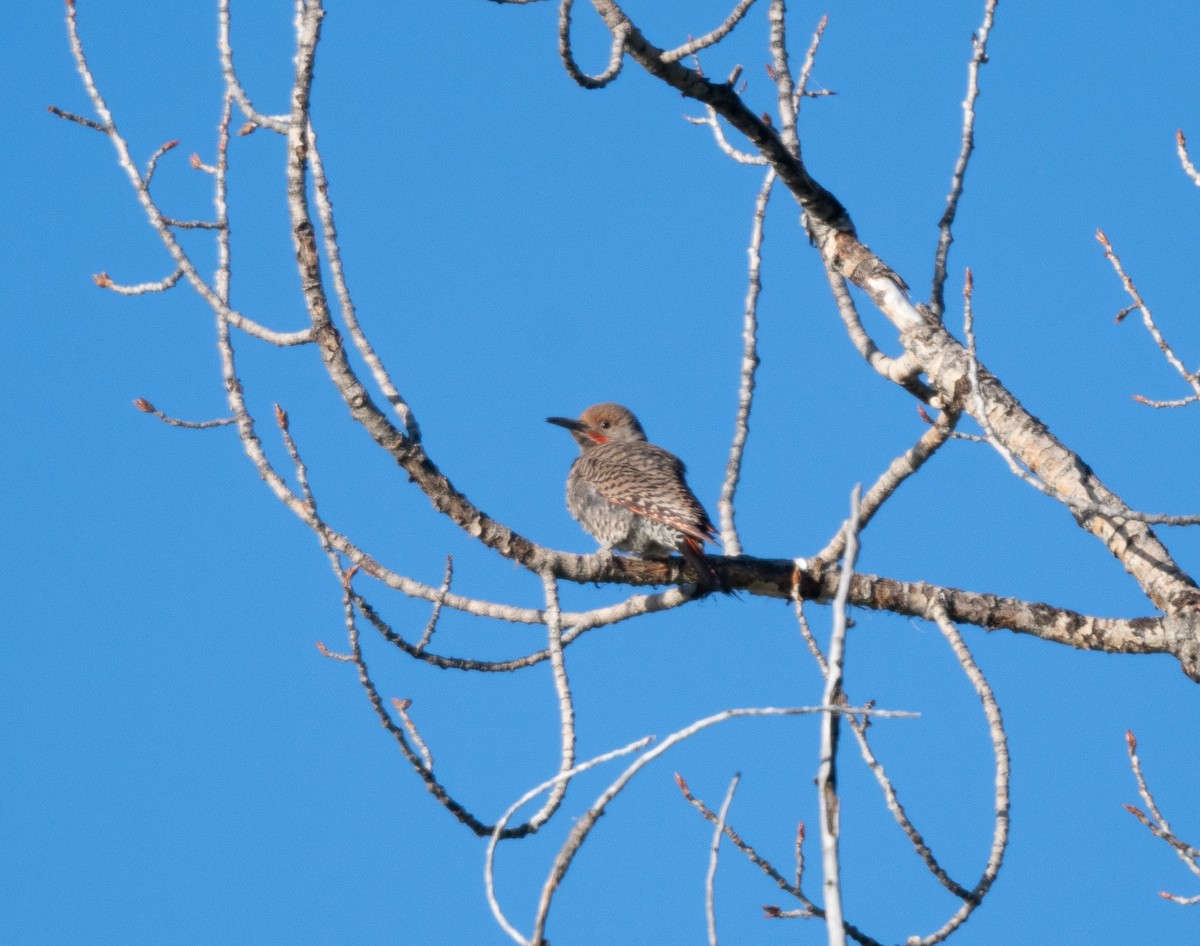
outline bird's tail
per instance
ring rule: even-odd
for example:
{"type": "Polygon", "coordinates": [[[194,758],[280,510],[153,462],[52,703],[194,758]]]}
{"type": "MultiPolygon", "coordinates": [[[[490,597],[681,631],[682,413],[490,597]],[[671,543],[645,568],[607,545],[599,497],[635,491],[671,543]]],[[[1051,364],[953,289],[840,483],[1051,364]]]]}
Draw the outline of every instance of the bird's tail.
{"type": "Polygon", "coordinates": [[[717,572],[704,554],[703,544],[693,537],[684,535],[677,547],[684,559],[692,566],[699,576],[701,586],[707,590],[719,590],[727,594],[732,593],[729,585],[717,572]]]}

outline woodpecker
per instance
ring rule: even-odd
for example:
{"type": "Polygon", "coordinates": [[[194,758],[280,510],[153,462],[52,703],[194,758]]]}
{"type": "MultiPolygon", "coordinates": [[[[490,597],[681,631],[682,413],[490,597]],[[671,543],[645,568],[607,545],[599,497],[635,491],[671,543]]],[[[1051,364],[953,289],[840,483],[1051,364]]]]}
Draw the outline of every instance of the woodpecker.
{"type": "Polygon", "coordinates": [[[662,556],[677,551],[691,564],[706,587],[719,585],[718,575],[704,556],[704,542],[716,540],[716,531],[708,515],[685,481],[685,466],[675,455],[649,442],[638,420],[626,407],[613,403],[603,403],[587,408],[578,419],[548,417],[547,422],[567,429],[582,451],[572,465],[567,481],[567,507],[573,517],[599,542],[603,551],[617,550],[641,555],[662,556]]]}

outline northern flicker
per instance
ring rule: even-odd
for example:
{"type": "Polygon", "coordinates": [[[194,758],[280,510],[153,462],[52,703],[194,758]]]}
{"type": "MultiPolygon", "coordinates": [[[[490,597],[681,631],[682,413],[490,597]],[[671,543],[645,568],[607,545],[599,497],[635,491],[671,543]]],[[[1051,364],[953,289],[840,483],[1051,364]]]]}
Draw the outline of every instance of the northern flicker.
{"type": "Polygon", "coordinates": [[[605,402],[586,409],[578,419],[547,417],[548,422],[568,429],[582,451],[574,461],[567,480],[567,506],[572,516],[608,551],[614,549],[641,555],[662,556],[677,551],[691,564],[707,587],[719,584],[718,576],[703,554],[705,541],[714,541],[717,533],[706,511],[686,484],[684,464],[673,454],[648,442],[638,420],[625,406],[605,402]]]}

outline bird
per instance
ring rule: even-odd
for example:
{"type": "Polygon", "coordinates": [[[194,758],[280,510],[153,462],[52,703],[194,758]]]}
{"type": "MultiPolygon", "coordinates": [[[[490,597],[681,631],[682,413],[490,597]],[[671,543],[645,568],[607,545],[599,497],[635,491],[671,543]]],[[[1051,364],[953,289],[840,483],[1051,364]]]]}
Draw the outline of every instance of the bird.
{"type": "Polygon", "coordinates": [[[639,421],[631,411],[618,404],[607,402],[588,407],[578,418],[548,417],[546,422],[568,429],[581,451],[574,461],[567,478],[566,495],[569,513],[599,542],[602,551],[610,553],[614,549],[639,555],[664,556],[677,551],[692,565],[706,588],[721,584],[713,567],[704,556],[705,541],[717,541],[716,531],[705,509],[686,483],[684,462],[666,450],[649,442],[639,421]]]}

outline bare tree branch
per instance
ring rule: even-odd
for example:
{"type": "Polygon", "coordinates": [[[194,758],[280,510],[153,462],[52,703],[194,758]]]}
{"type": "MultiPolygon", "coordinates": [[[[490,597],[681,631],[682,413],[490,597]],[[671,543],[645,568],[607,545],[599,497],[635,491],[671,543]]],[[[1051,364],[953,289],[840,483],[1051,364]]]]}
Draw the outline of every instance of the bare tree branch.
{"type": "Polygon", "coordinates": [[[669,61],[678,61],[716,44],[726,37],[741,21],[755,0],[740,0],[722,24],[710,32],[675,49],[664,53],[664,58],[669,61]]]}
{"type": "Polygon", "coordinates": [[[584,73],[578,66],[574,58],[571,40],[571,11],[575,0],[560,0],[559,17],[559,53],[568,75],[582,87],[590,89],[597,89],[606,86],[620,74],[623,64],[625,36],[624,27],[611,28],[612,40],[609,62],[604,72],[594,76],[584,73]]]}
{"type": "MultiPolygon", "coordinates": [[[[895,492],[903,482],[916,473],[933,454],[950,439],[957,421],[957,415],[943,412],[938,418],[922,435],[915,445],[893,461],[863,498],[859,508],[859,530],[865,529],[877,511],[895,492]]],[[[830,564],[840,559],[846,549],[847,533],[841,528],[826,546],[814,559],[830,564]]]]}
{"type": "Polygon", "coordinates": [[[705,898],[708,939],[710,946],[719,946],[716,923],[715,904],[715,878],[718,864],[720,841],[725,828],[726,820],[741,774],[735,774],[731,781],[723,802],[717,816],[710,848],[710,854],[705,886],[705,898]]]}
{"type": "Polygon", "coordinates": [[[947,276],[947,263],[953,238],[952,228],[963,189],[967,169],[974,146],[975,107],[980,93],[979,78],[981,66],[987,63],[987,44],[994,21],[997,0],[986,0],[983,23],[978,31],[972,38],[973,54],[968,66],[967,92],[963,104],[963,121],[960,153],[954,168],[946,206],[939,224],[939,235],[929,307],[934,316],[940,320],[944,314],[944,289],[947,276]]]}
{"type": "MultiPolygon", "coordinates": [[[[1127,274],[1110,241],[1102,230],[1097,230],[1096,237],[1103,247],[1105,255],[1112,265],[1127,292],[1133,301],[1133,308],[1141,313],[1144,325],[1167,361],[1187,384],[1193,389],[1194,394],[1180,401],[1168,402],[1152,401],[1140,396],[1135,396],[1135,400],[1157,407],[1178,406],[1200,400],[1200,371],[1189,372],[1160,331],[1152,313],[1133,281],[1127,274]]],[[[1126,309],[1115,320],[1119,323],[1131,309],[1126,309]]]]}
{"type": "MultiPolygon", "coordinates": [[[[696,721],[688,726],[676,731],[642,754],[604,791],[584,814],[578,818],[567,840],[560,849],[544,885],[534,925],[534,933],[530,940],[531,946],[545,946],[543,934],[553,897],[575,856],[607,807],[641,769],[675,745],[710,727],[736,718],[786,716],[831,712],[837,714],[867,714],[888,718],[911,718],[916,714],[900,711],[886,711],[860,707],[822,706],[796,708],[761,707],[727,710],[696,721]]],[[[543,790],[551,783],[544,783],[539,789],[543,790]]]]}
{"type": "Polygon", "coordinates": [[[190,258],[176,239],[167,220],[151,196],[146,182],[134,163],[127,143],[118,131],[112,115],[96,84],[78,32],[75,4],[70,3],[67,12],[68,35],[72,53],[92,106],[101,119],[96,129],[104,132],[114,147],[119,165],[124,171],[152,227],[195,291],[223,318],[240,330],[275,345],[286,346],[304,344],[313,339],[309,331],[283,332],[272,330],[230,309],[227,303],[199,274],[190,258]]]}
{"type": "MultiPolygon", "coordinates": [[[[1200,849],[1188,844],[1180,839],[1162,814],[1144,776],[1137,750],[1137,741],[1132,731],[1126,731],[1126,738],[1131,767],[1137,783],[1139,792],[1149,812],[1149,816],[1135,806],[1126,804],[1125,808],[1156,837],[1166,842],[1194,875],[1200,878],[1200,849]]],[[[1160,897],[1182,905],[1195,905],[1200,903],[1200,894],[1186,897],[1162,891],[1160,897]]]]}
{"type": "MultiPolygon", "coordinates": [[[[517,943],[542,946],[552,902],[574,858],[606,809],[640,770],[680,741],[731,718],[821,714],[818,784],[824,901],[820,908],[802,894],[804,825],[796,833],[794,883],[743,839],[727,821],[737,777],[715,813],[678,780],[686,798],[714,825],[705,890],[709,943],[716,945],[715,875],[722,834],[800,905],[796,910],[765,907],[766,915],[825,918],[829,943],[879,943],[844,920],[841,898],[837,750],[844,715],[893,815],[927,868],[961,903],[938,931],[906,940],[912,946],[935,946],[960,928],[987,894],[1002,864],[1009,831],[1009,754],[999,707],[955,622],[1007,629],[1075,647],[1113,652],[1173,654],[1192,678],[1200,682],[1200,591],[1149,525],[1198,525],[1200,517],[1147,514],[1126,505],[977,360],[970,269],[965,290],[965,345],[942,325],[947,259],[974,140],[975,108],[997,2],[987,0],[969,65],[960,149],[941,221],[929,307],[911,301],[904,280],[862,242],[844,205],[812,177],[803,159],[797,118],[827,19],[818,25],[798,79],[792,79],[784,0],[769,0],[765,21],[779,120],[752,112],[737,88],[741,65],[722,84],[682,62],[719,43],[745,20],[754,0],[739,0],[718,28],[671,50],[658,49],[614,0],[591,0],[612,38],[608,65],[596,76],[577,66],[572,43],[573,0],[559,0],[559,51],[568,75],[586,89],[600,88],[619,78],[627,55],[653,77],[701,104],[717,144],[737,161],[768,166],[756,203],[750,243],[736,418],[718,510],[728,558],[714,562],[725,586],[794,602],[797,624],[826,681],[820,707],[734,709],[701,718],[649,749],[650,736],[577,765],[575,711],[564,650],[587,631],[686,604],[696,598],[683,560],[569,554],[543,547],[482,512],[443,474],[423,447],[420,426],[361,325],[342,263],[331,192],[309,108],[324,13],[321,0],[295,3],[296,55],[289,113],[277,117],[258,113],[234,69],[229,0],[218,0],[218,47],[225,91],[213,166],[193,154],[192,167],[214,176],[215,220],[183,220],[170,216],[150,191],[157,171],[169,175],[177,162],[161,161],[179,142],[161,144],[140,171],[92,75],[77,28],[74,3],[68,2],[69,43],[97,121],[50,106],[52,114],[107,136],[138,200],[176,267],[166,279],[123,287],[101,273],[96,284],[127,296],[166,291],[184,279],[216,314],[216,341],[230,417],[196,422],[169,417],[142,398],[135,405],[170,425],[193,428],[236,425],[246,455],[273,493],[316,537],[338,582],[349,650],[322,654],[354,666],[371,707],[427,789],[458,821],[489,840],[485,863],[486,894],[498,923],[517,943]],[[850,520],[822,551],[808,558],[769,560],[743,556],[734,507],[755,394],[764,220],[775,180],[789,188],[818,251],[847,334],[874,371],[942,412],[911,448],[896,458],[864,495],[854,490],[850,520]],[[1163,616],[1105,619],[1033,602],[855,572],[859,535],[886,501],[949,440],[963,411],[976,419],[989,442],[1019,478],[1068,508],[1078,524],[1100,538],[1163,616]],[[313,344],[349,413],[441,512],[477,541],[535,574],[542,583],[543,607],[527,608],[451,592],[452,562],[448,556],[440,587],[397,573],[324,519],[285,412],[276,406],[276,419],[293,471],[286,477],[270,463],[247,403],[235,353],[235,331],[277,346],[313,344]],[[849,706],[841,675],[850,605],[935,620],[976,691],[987,719],[996,764],[992,844],[982,876],[970,890],[949,877],[912,823],[866,736],[872,718],[913,715],[849,706]],[[434,752],[418,730],[408,698],[382,698],[363,655],[360,621],[364,619],[401,653],[432,666],[470,672],[513,672],[548,661],[559,715],[557,773],[519,798],[493,826],[477,817],[434,774],[434,752]],[[228,190],[230,128],[235,104],[248,119],[243,134],[262,126],[285,136],[288,212],[309,325],[300,331],[277,331],[230,308],[232,268],[228,190]],[[494,858],[498,842],[535,833],[561,809],[571,780],[579,773],[631,752],[638,755],[577,820],[545,876],[528,939],[503,915],[494,890],[494,858]],[[510,659],[489,661],[428,651],[443,608],[506,622],[545,626],[545,648],[510,659]],[[432,603],[432,616],[416,644],[397,632],[353,580],[360,572],[411,598],[432,603]],[[579,612],[562,611],[559,594],[561,581],[679,586],[579,612]],[[860,288],[896,328],[899,354],[887,356],[863,325],[850,285],[860,288]],[[211,230],[219,264],[210,284],[180,244],[179,229],[211,230]],[[805,600],[832,603],[833,631],[826,657],[803,613],[805,600]],[[522,824],[510,825],[519,809],[545,793],[543,805],[522,824]],[[745,152],[725,138],[728,124],[755,150],[745,152]]],[[[1186,371],[1103,233],[1097,235],[1133,303],[1117,320],[1136,308],[1166,359],[1196,393],[1175,401],[1141,401],[1161,408],[1200,401],[1200,372],[1186,371]]],[[[1150,814],[1129,809],[1200,877],[1200,852],[1174,835],[1147,788],[1130,734],[1131,765],[1150,814]]],[[[1184,171],[1200,185],[1181,131],[1176,140],[1184,171]]]]}
{"type": "MultiPolygon", "coordinates": [[[[840,833],[840,801],[837,794],[837,756],[840,714],[828,710],[822,717],[820,756],[817,779],[823,871],[823,896],[829,946],[845,946],[841,897],[840,863],[838,849],[840,833]]],[[[842,684],[845,638],[848,622],[846,610],[851,578],[857,559],[861,487],[856,485],[851,495],[850,516],[844,526],[846,549],[832,610],[833,626],[825,671],[825,685],[822,702],[827,708],[845,703],[842,684]]]]}
{"type": "Polygon", "coordinates": [[[965,642],[940,605],[935,605],[931,610],[931,617],[943,633],[980,698],[988,724],[995,758],[994,802],[995,820],[991,850],[981,878],[971,891],[962,896],[964,902],[952,917],[938,930],[922,939],[910,938],[907,942],[913,946],[932,946],[945,940],[967,920],[989,891],[1001,868],[1008,839],[1010,822],[1009,782],[1011,768],[1006,736],[1000,711],[989,683],[975,662],[965,642]]]}
{"type": "Polygon", "coordinates": [[[734,431],[718,506],[722,543],[728,556],[742,555],[742,547],[736,526],[734,499],[741,475],[742,462],[749,431],[749,418],[753,401],[757,368],[759,364],[757,349],[757,304],[761,289],[762,246],[767,205],[775,179],[774,170],[768,170],[756,200],[750,243],[748,249],[749,265],[748,284],[743,314],[743,347],[734,431]]]}

